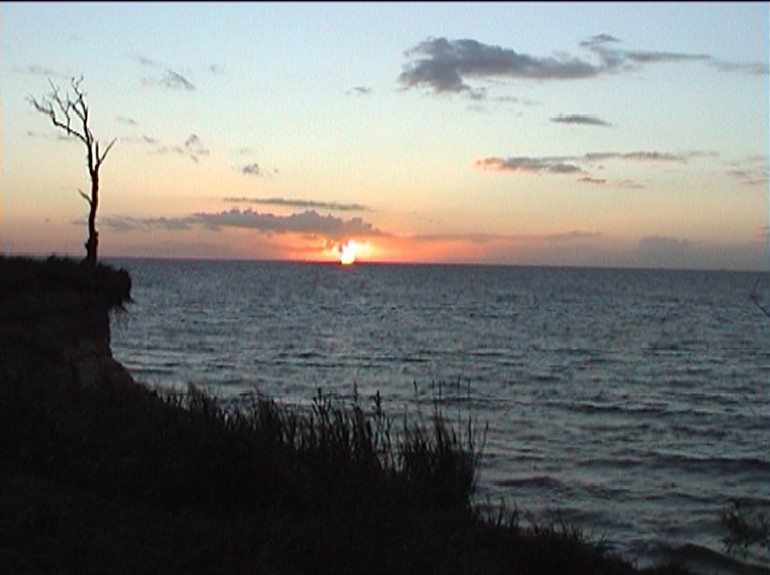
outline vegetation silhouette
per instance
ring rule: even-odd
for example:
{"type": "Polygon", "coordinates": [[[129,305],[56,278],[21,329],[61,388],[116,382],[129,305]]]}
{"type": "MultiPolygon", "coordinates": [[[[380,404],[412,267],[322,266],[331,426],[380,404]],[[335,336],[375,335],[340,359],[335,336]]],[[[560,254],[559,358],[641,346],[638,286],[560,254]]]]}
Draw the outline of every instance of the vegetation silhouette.
{"type": "Polygon", "coordinates": [[[98,210],[100,185],[99,171],[104,160],[117,140],[113,139],[104,150],[100,150],[100,143],[94,136],[90,126],[89,108],[85,100],[85,94],[81,86],[83,78],[72,78],[70,84],[71,91],[62,95],[59,88],[49,79],[51,92],[39,99],[29,96],[29,102],[39,112],[47,116],[55,127],[65,132],[68,137],[73,137],[82,142],[86,149],[87,167],[91,184],[89,195],[79,190],[80,195],[89,203],[88,230],[88,237],[85,243],[86,253],[84,261],[91,265],[96,265],[98,256],[98,232],[96,228],[96,215],[98,210]]]}
{"type": "MultiPolygon", "coordinates": [[[[722,540],[725,550],[731,555],[739,555],[747,556],[750,549],[755,548],[762,548],[770,552],[770,517],[767,512],[757,508],[752,509],[750,498],[732,498],[720,513],[720,522],[726,533],[722,540]]],[[[770,307],[762,303],[760,295],[757,290],[761,281],[757,279],[749,297],[750,301],[758,308],[766,318],[770,318],[770,307]]]]}
{"type": "MultiPolygon", "coordinates": [[[[397,426],[384,410],[379,393],[365,406],[356,394],[349,405],[319,392],[307,408],[284,406],[258,393],[227,404],[192,386],[181,392],[150,387],[125,378],[86,386],[74,379],[56,380],[45,377],[45,371],[17,369],[0,376],[0,572],[132,574],[173,573],[198,574],[288,573],[383,574],[440,573],[452,574],[617,575],[687,573],[674,565],[639,570],[601,545],[590,542],[577,527],[564,524],[521,526],[517,512],[484,512],[471,505],[481,446],[475,424],[450,426],[435,401],[429,417],[397,426]]],[[[0,257],[0,316],[22,313],[53,293],[79,294],[110,309],[130,300],[122,273],[111,274],[107,265],[101,283],[91,267],[56,258],[37,260],[0,257]]],[[[10,343],[0,326],[0,358],[10,343]]]]}

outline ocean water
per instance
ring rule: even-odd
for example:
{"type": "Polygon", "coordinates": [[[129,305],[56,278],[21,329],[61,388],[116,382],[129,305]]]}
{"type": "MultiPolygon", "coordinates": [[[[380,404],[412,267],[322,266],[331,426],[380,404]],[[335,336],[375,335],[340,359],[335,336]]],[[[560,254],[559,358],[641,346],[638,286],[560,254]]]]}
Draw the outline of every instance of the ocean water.
{"type": "Polygon", "coordinates": [[[501,502],[546,521],[566,521],[642,566],[672,557],[684,558],[705,573],[770,572],[770,556],[760,548],[737,558],[725,556],[720,513],[736,497],[752,510],[770,509],[770,321],[749,298],[755,292],[766,305],[770,298],[769,275],[745,272],[589,269],[482,266],[357,264],[349,267],[310,263],[116,259],[109,261],[131,272],[134,303],[112,319],[113,355],[141,381],[154,385],[200,385],[224,400],[235,401],[258,390],[284,403],[309,404],[318,389],[346,400],[356,392],[364,405],[378,391],[388,413],[421,417],[437,400],[450,422],[476,421],[480,434],[487,425],[476,504],[496,508],[501,502]]]}

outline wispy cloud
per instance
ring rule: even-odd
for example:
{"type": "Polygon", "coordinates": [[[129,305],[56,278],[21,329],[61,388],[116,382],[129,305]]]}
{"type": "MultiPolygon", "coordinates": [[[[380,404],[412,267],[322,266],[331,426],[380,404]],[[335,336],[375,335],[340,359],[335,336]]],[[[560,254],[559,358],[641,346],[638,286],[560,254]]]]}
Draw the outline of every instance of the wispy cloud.
{"type": "Polygon", "coordinates": [[[604,74],[629,72],[651,64],[665,63],[704,62],[726,72],[740,72],[754,74],[768,74],[768,66],[763,63],[732,63],[717,60],[709,54],[693,54],[680,52],[629,50],[618,48],[620,40],[608,34],[598,34],[580,43],[580,47],[586,50],[593,56],[592,60],[572,55],[539,56],[518,52],[511,48],[485,44],[473,39],[428,38],[404,53],[408,60],[397,79],[404,89],[425,88],[436,94],[448,93],[463,94],[478,99],[486,97],[486,88],[474,87],[467,82],[472,79],[481,80],[507,79],[566,80],[590,79],[604,74]]]}
{"type": "Polygon", "coordinates": [[[630,179],[623,179],[612,182],[613,187],[616,187],[628,189],[645,189],[646,187],[645,185],[637,181],[630,179]]]}
{"type": "MultiPolygon", "coordinates": [[[[129,136],[125,136],[121,138],[122,142],[145,145],[151,147],[148,153],[152,154],[163,155],[169,154],[183,156],[188,158],[197,164],[202,157],[210,154],[210,150],[205,145],[202,140],[198,135],[193,133],[189,135],[183,143],[179,144],[168,144],[154,137],[145,134],[129,136]]],[[[132,121],[122,121],[130,125],[139,125],[136,123],[131,123],[132,121]]]]}
{"type": "Polygon", "coordinates": [[[266,198],[234,197],[227,197],[222,200],[229,203],[243,203],[278,206],[296,208],[319,209],[326,209],[336,211],[370,211],[372,210],[363,204],[353,203],[345,203],[307,200],[282,198],[278,197],[266,198]]]}
{"type": "Polygon", "coordinates": [[[604,178],[596,178],[588,176],[585,176],[578,179],[577,181],[583,183],[602,185],[608,181],[604,178]]]}
{"type": "Polygon", "coordinates": [[[594,177],[592,171],[604,168],[604,163],[611,161],[639,162],[657,165],[676,164],[687,164],[688,159],[716,155],[715,152],[694,151],[682,153],[674,153],[654,151],[636,151],[632,152],[609,152],[587,153],[581,156],[509,157],[490,157],[478,159],[473,162],[473,167],[484,171],[500,173],[547,175],[579,175],[577,182],[587,184],[603,185],[631,189],[645,189],[644,183],[629,179],[623,179],[610,181],[601,177],[594,177]]]}
{"type": "Polygon", "coordinates": [[[555,123],[584,125],[597,126],[604,126],[608,127],[613,125],[593,115],[575,114],[570,115],[559,115],[551,118],[551,121],[555,123]]]}
{"type": "Polygon", "coordinates": [[[162,67],[159,63],[147,57],[140,55],[132,55],[128,57],[143,66],[150,67],[162,67]]]}
{"type": "Polygon", "coordinates": [[[766,186],[768,182],[768,175],[767,171],[737,169],[733,170],[728,170],[726,174],[738,180],[743,184],[747,186],[766,186]]]}
{"type": "Polygon", "coordinates": [[[208,155],[209,151],[203,144],[200,138],[195,134],[191,134],[184,143],[184,148],[191,159],[197,163],[199,156],[208,155]]]}
{"type": "Polygon", "coordinates": [[[41,133],[29,130],[25,133],[28,137],[37,138],[54,141],[77,142],[75,138],[60,132],[55,132],[41,133]]]}
{"type": "Polygon", "coordinates": [[[737,162],[732,162],[730,168],[725,172],[728,176],[735,179],[746,186],[767,186],[768,182],[768,159],[764,156],[756,156],[754,157],[749,157],[737,162]]]}
{"type": "Polygon", "coordinates": [[[512,157],[506,158],[490,157],[474,161],[474,165],[484,170],[498,172],[527,173],[540,174],[544,173],[557,174],[572,174],[582,172],[581,168],[573,163],[569,163],[567,158],[550,158],[512,157]]]}
{"type": "MultiPolygon", "coordinates": [[[[160,154],[176,154],[188,157],[194,162],[198,163],[201,156],[208,155],[210,152],[204,145],[200,137],[195,134],[191,134],[185,141],[183,145],[175,145],[171,146],[165,145],[161,145],[156,148],[155,153],[160,154]]],[[[157,143],[154,139],[143,136],[144,143],[152,144],[157,143]]]]}
{"type": "Polygon", "coordinates": [[[714,60],[709,54],[693,54],[677,52],[626,50],[613,48],[614,45],[619,44],[620,40],[608,34],[595,35],[580,43],[580,46],[585,48],[597,55],[601,59],[603,71],[634,70],[638,65],[656,63],[670,63],[694,61],[703,61],[708,62],[714,60]]]}
{"type": "Polygon", "coordinates": [[[715,60],[710,63],[717,69],[724,72],[740,72],[755,75],[768,75],[769,71],[768,63],[734,63],[715,60]]]}
{"type": "Polygon", "coordinates": [[[132,118],[124,116],[116,116],[116,121],[123,124],[131,126],[138,126],[139,124],[137,121],[132,118]]]}
{"type": "Polygon", "coordinates": [[[150,145],[154,146],[159,144],[155,138],[145,135],[140,136],[125,136],[121,138],[121,142],[136,143],[150,145]]]}
{"type": "Polygon", "coordinates": [[[537,239],[542,241],[557,242],[567,242],[597,238],[603,235],[599,232],[593,231],[571,230],[573,231],[545,234],[538,236],[528,236],[532,239],[537,239]]]}
{"type": "Polygon", "coordinates": [[[180,89],[190,91],[194,91],[195,87],[189,80],[179,73],[170,69],[164,70],[164,72],[159,82],[162,86],[173,90],[180,89]]]}
{"type": "Polygon", "coordinates": [[[46,67],[37,65],[30,65],[22,67],[18,67],[14,69],[17,73],[44,76],[50,78],[56,78],[65,79],[70,77],[65,74],[61,73],[46,67]]]}
{"type": "Polygon", "coordinates": [[[612,152],[588,153],[581,156],[510,157],[506,158],[498,157],[489,157],[475,160],[473,165],[483,170],[498,172],[549,174],[570,174],[586,172],[590,167],[602,162],[613,160],[622,160],[636,162],[675,163],[687,163],[688,158],[700,156],[703,152],[696,152],[680,154],[652,151],[637,151],[628,153],[612,152]]]}
{"type": "Polygon", "coordinates": [[[193,91],[196,89],[193,83],[180,73],[152,59],[139,55],[131,55],[130,58],[144,67],[153,68],[162,68],[163,70],[160,77],[146,77],[141,80],[146,85],[158,85],[173,90],[178,90],[193,91]]]}
{"type": "Polygon", "coordinates": [[[265,169],[256,162],[251,162],[240,167],[238,170],[241,174],[252,177],[265,177],[272,176],[278,173],[280,171],[276,168],[265,169]]]}
{"type": "Polygon", "coordinates": [[[544,242],[551,243],[567,243],[578,242],[602,237],[602,233],[597,231],[575,230],[538,234],[512,234],[478,233],[440,234],[421,234],[408,236],[409,239],[421,242],[467,242],[477,244],[482,244],[495,242],[532,243],[544,242]]]}
{"type": "Polygon", "coordinates": [[[345,92],[348,95],[352,95],[365,96],[371,94],[372,90],[369,86],[357,86],[345,92]]]}
{"type": "Polygon", "coordinates": [[[585,176],[578,179],[577,182],[592,185],[608,186],[617,188],[634,189],[643,189],[647,186],[639,182],[629,179],[609,180],[605,178],[598,178],[589,176],[585,176]]]}
{"type": "Polygon", "coordinates": [[[138,230],[164,229],[171,230],[192,230],[197,222],[188,218],[169,218],[165,217],[151,218],[141,218],[125,216],[105,216],[100,217],[100,221],[103,226],[116,232],[126,232],[138,230]]]}

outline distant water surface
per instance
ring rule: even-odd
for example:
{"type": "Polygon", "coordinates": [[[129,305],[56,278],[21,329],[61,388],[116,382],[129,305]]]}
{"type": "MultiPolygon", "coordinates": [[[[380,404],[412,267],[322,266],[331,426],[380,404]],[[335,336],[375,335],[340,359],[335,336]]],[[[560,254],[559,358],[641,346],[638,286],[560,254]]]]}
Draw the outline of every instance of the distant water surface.
{"type": "MultiPolygon", "coordinates": [[[[132,274],[134,303],[112,319],[113,353],[140,381],[163,385],[199,384],[220,397],[234,399],[257,390],[285,403],[307,404],[318,390],[350,399],[354,386],[364,404],[378,390],[391,414],[425,414],[438,397],[447,417],[489,424],[481,467],[477,502],[514,505],[542,519],[571,521],[641,564],[682,553],[713,566],[713,573],[725,572],[719,512],[734,498],[745,499],[750,508],[768,510],[770,501],[770,321],[749,299],[753,292],[768,302],[768,274],[744,272],[636,270],[429,265],[338,265],[273,262],[114,259],[132,274]]],[[[769,556],[755,551],[743,561],[768,568],[769,556]]],[[[729,562],[737,574],[745,565],[729,562]]]]}

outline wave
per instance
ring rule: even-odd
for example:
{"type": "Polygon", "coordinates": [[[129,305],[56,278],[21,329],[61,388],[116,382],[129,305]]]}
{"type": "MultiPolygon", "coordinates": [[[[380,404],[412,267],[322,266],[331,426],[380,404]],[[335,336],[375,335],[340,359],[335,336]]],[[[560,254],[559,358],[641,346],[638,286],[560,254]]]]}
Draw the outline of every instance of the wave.
{"type": "Polygon", "coordinates": [[[735,557],[723,554],[708,548],[690,543],[679,546],[672,546],[662,543],[650,556],[659,562],[673,561],[682,565],[697,575],[770,575],[770,567],[747,560],[743,561],[735,557]]]}
{"type": "Polygon", "coordinates": [[[502,487],[533,487],[538,488],[561,489],[566,486],[560,481],[550,476],[544,475],[536,476],[511,478],[496,480],[495,485],[502,487]]]}

